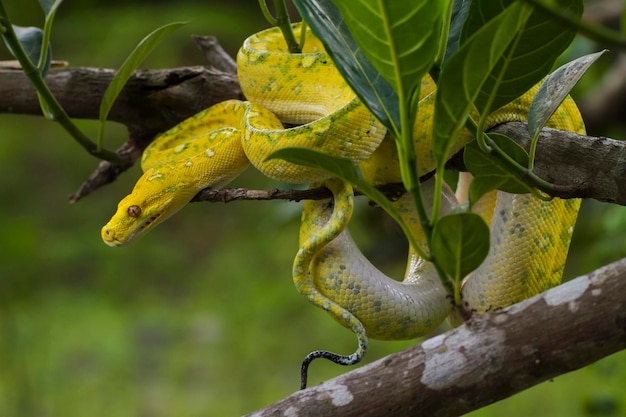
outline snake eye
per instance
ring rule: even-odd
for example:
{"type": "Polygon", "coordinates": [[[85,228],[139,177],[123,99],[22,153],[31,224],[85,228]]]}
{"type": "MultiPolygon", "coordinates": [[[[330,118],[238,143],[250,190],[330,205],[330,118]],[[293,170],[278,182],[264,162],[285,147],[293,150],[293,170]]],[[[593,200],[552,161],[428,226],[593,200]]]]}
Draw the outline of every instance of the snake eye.
{"type": "Polygon", "coordinates": [[[135,218],[139,217],[141,214],[141,207],[140,207],[137,205],[133,205],[128,207],[127,212],[128,216],[135,218]]]}

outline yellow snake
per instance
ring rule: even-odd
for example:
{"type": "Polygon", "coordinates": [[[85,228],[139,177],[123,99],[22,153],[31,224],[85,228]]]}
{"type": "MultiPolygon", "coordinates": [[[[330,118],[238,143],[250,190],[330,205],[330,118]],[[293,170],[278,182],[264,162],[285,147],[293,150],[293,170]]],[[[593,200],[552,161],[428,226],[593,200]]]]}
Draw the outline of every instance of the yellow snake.
{"type": "MultiPolygon", "coordinates": [[[[409,339],[425,334],[439,325],[452,312],[452,305],[442,284],[431,264],[421,260],[411,249],[404,279],[400,282],[387,277],[370,264],[353,242],[346,227],[352,214],[352,187],[322,171],[295,165],[281,160],[265,160],[271,153],[284,147],[304,147],[352,160],[371,184],[401,182],[395,145],[382,126],[358,99],[335,68],[319,40],[307,31],[304,51],[300,54],[289,54],[279,29],[275,28],[256,33],[245,41],[237,56],[239,82],[248,101],[229,100],[211,107],[186,120],[160,136],[145,150],[142,161],[143,174],[130,194],[120,201],[116,213],[102,229],[102,238],[109,246],[121,246],[132,242],[183,207],[204,187],[222,187],[250,164],[269,177],[288,183],[323,183],[333,192],[332,200],[304,202],[299,249],[294,262],[293,279],[299,292],[357,334],[360,348],[352,355],[343,356],[324,351],[310,353],[303,364],[303,387],[306,382],[306,369],[311,360],[321,356],[343,364],[357,363],[367,350],[367,337],[383,339],[409,339]]],[[[559,283],[579,204],[577,200],[542,201],[530,195],[515,195],[493,192],[484,197],[475,208],[491,226],[491,249],[486,261],[465,280],[462,293],[465,310],[481,313],[505,307],[559,283]]],[[[432,119],[436,89],[431,78],[422,79],[422,93],[413,133],[420,176],[436,167],[430,150],[432,119]]],[[[584,133],[584,126],[575,104],[568,97],[549,122],[548,127],[584,133]]],[[[536,88],[490,116],[488,127],[506,121],[524,121],[536,88]]],[[[417,237],[421,234],[411,198],[404,196],[394,203],[417,237]]],[[[449,189],[445,189],[442,210],[447,211],[460,203],[449,189]]],[[[470,138],[466,132],[454,149],[459,150],[470,138]]]]}

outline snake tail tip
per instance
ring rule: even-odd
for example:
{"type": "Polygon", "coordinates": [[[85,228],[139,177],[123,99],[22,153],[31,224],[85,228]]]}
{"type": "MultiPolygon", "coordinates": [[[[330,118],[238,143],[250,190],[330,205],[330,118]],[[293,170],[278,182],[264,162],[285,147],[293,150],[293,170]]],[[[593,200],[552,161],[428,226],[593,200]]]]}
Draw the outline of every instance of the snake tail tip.
{"type": "Polygon", "coordinates": [[[301,366],[301,379],[300,390],[307,388],[308,374],[308,370],[309,366],[314,359],[323,358],[328,360],[338,365],[347,366],[353,365],[361,361],[363,354],[361,353],[356,353],[346,356],[323,350],[317,350],[319,351],[314,351],[308,354],[304,359],[301,366]]]}

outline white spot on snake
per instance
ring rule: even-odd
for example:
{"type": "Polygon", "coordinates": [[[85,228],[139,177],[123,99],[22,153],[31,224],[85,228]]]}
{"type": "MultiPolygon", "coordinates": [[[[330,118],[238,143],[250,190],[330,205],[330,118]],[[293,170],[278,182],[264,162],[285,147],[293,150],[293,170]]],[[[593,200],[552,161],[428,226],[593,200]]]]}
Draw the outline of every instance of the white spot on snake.
{"type": "Polygon", "coordinates": [[[560,286],[556,291],[553,289],[546,292],[543,297],[546,303],[551,306],[558,306],[565,303],[569,303],[569,310],[573,312],[577,311],[579,303],[576,301],[588,288],[590,284],[590,280],[588,278],[583,280],[577,280],[571,281],[567,286],[560,286]]]}
{"type": "Polygon", "coordinates": [[[189,167],[193,166],[193,164],[191,160],[189,160],[185,163],[185,167],[189,167]]]}
{"type": "Polygon", "coordinates": [[[568,229],[568,233],[571,234],[572,234],[574,229],[573,230],[573,226],[570,226],[568,229]]]}
{"type": "Polygon", "coordinates": [[[209,148],[210,149],[206,149],[205,154],[206,152],[207,157],[211,158],[212,157],[215,155],[215,151],[214,150],[209,148]]]}
{"type": "Polygon", "coordinates": [[[163,174],[159,173],[157,173],[147,178],[147,182],[148,181],[158,180],[163,178],[163,174]]]}
{"type": "Polygon", "coordinates": [[[185,150],[188,144],[189,143],[184,143],[174,148],[174,152],[177,153],[179,153],[185,150]]]}
{"type": "Polygon", "coordinates": [[[331,398],[332,404],[335,406],[344,406],[348,404],[353,401],[353,396],[349,390],[346,386],[338,383],[331,380],[324,383],[327,392],[331,398]]]}
{"type": "Polygon", "coordinates": [[[464,387],[490,374],[499,372],[502,366],[502,356],[500,351],[504,345],[504,333],[495,329],[487,334],[483,334],[479,337],[466,328],[460,328],[455,334],[446,336],[442,335],[422,344],[424,351],[424,368],[421,378],[421,382],[431,389],[444,389],[455,386],[464,387]],[[479,364],[467,358],[466,353],[472,356],[480,356],[488,358],[479,364]]]}

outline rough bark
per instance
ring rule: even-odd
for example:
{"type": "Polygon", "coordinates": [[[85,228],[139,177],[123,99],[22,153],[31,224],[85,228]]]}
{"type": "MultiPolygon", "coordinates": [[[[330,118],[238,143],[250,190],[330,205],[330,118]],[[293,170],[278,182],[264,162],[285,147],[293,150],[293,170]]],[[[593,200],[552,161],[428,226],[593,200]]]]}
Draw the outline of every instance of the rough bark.
{"type": "Polygon", "coordinates": [[[485,406],[554,377],[583,367],[613,353],[626,348],[626,258],[498,312],[474,317],[470,323],[314,387],[296,393],[249,416],[254,417],[285,416],[393,416],[457,416],[485,406]]]}
{"type": "MultiPolygon", "coordinates": [[[[626,170],[626,142],[603,137],[595,138],[576,134],[569,132],[545,128],[542,132],[537,147],[537,154],[534,171],[541,178],[556,185],[552,194],[557,197],[568,198],[592,198],[598,200],[622,205],[626,205],[626,182],[622,180],[623,174],[626,170]]],[[[492,131],[509,136],[528,150],[531,139],[528,132],[526,123],[510,122],[495,127],[492,131]]]]}
{"type": "MultiPolygon", "coordinates": [[[[131,78],[114,105],[109,116],[109,120],[121,123],[127,126],[131,135],[139,133],[143,136],[151,137],[158,133],[168,129],[191,115],[218,102],[232,98],[242,98],[236,75],[212,68],[197,66],[160,70],[138,70],[131,78]]],[[[98,68],[66,68],[51,71],[46,78],[46,83],[69,116],[75,118],[98,119],[100,101],[105,91],[115,74],[115,70],[98,68]]],[[[0,69],[0,112],[21,114],[42,115],[35,90],[21,70],[0,69]]]]}

